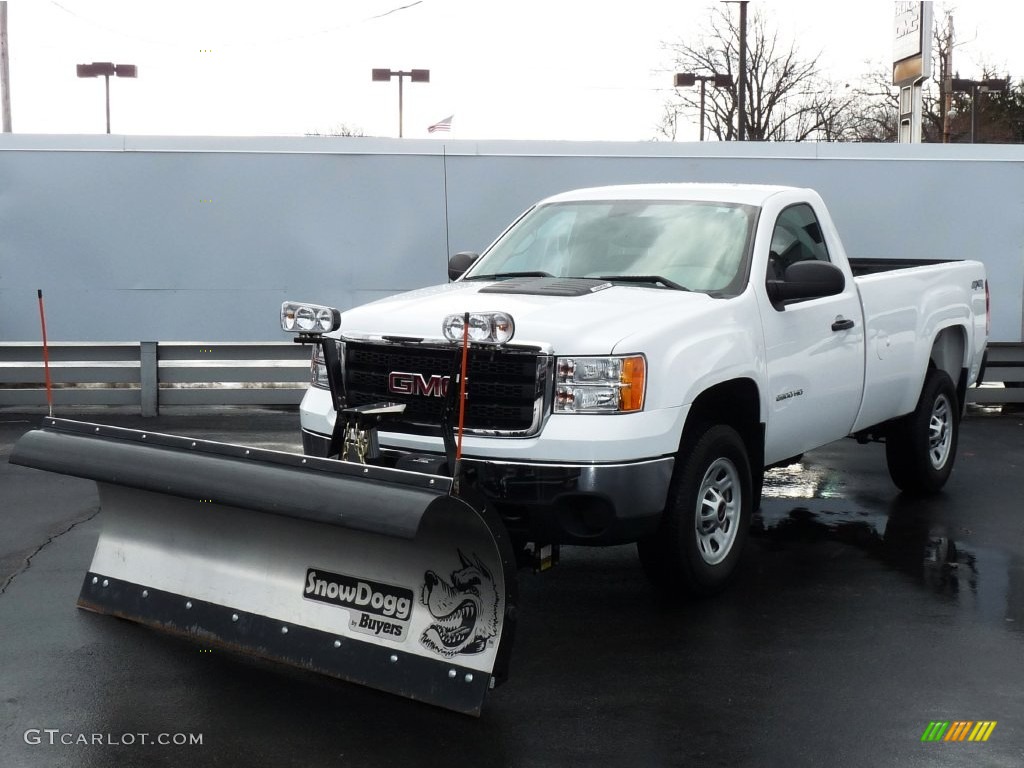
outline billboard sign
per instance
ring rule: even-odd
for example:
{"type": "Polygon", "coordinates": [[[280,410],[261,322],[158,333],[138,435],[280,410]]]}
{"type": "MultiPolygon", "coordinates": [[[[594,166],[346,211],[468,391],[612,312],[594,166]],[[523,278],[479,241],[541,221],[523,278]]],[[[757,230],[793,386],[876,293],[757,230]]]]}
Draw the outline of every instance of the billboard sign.
{"type": "Polygon", "coordinates": [[[895,9],[893,59],[893,85],[903,85],[931,76],[931,48],[930,39],[932,23],[932,2],[895,2],[895,9]]]}

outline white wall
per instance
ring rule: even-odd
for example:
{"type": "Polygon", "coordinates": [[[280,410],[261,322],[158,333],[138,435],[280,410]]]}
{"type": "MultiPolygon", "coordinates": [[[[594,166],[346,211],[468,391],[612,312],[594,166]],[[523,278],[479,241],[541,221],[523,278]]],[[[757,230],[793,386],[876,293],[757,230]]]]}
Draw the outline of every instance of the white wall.
{"type": "Polygon", "coordinates": [[[0,342],[38,339],[37,287],[44,291],[50,337],[67,341],[208,340],[237,341],[283,339],[276,316],[284,298],[318,301],[345,308],[394,292],[444,281],[448,252],[483,249],[511,219],[537,199],[559,191],[589,185],[651,181],[724,181],[790,184],[817,188],[828,203],[850,255],[980,259],[988,266],[993,298],[993,340],[1020,341],[1024,284],[1024,152],[1013,146],[824,144],[475,142],[349,138],[178,138],[103,136],[34,136],[0,134],[0,342]]]}

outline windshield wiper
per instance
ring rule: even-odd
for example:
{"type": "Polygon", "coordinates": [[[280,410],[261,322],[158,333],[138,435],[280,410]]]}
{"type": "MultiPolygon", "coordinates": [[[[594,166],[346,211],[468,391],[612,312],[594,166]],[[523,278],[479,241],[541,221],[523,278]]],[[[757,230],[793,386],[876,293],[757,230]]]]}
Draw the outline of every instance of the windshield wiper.
{"type": "Polygon", "coordinates": [[[687,291],[691,290],[684,286],[664,277],[655,275],[605,275],[598,278],[612,282],[641,283],[647,283],[660,284],[675,290],[687,291]]]}
{"type": "Polygon", "coordinates": [[[519,277],[554,277],[550,273],[542,271],[513,271],[509,272],[504,272],[486,275],[475,275],[467,276],[464,280],[474,280],[497,279],[519,277]]]}

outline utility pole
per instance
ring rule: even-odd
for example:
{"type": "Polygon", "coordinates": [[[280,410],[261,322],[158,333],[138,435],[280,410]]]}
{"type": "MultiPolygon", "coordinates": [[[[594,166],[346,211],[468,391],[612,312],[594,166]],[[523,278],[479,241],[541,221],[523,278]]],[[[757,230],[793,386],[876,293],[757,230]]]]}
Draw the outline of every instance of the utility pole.
{"type": "Polygon", "coordinates": [[[7,0],[1,0],[0,5],[0,96],[2,116],[2,132],[7,133],[12,132],[11,121],[11,113],[9,87],[9,63],[7,21],[7,0]]]}

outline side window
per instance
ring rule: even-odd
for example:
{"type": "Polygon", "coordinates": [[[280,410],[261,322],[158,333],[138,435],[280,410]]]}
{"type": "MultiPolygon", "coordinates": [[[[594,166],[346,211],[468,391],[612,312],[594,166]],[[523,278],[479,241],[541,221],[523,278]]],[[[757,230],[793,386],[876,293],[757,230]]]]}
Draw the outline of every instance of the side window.
{"type": "Polygon", "coordinates": [[[797,204],[786,209],[780,214],[773,233],[770,251],[767,279],[782,280],[787,266],[799,261],[815,260],[830,261],[826,245],[817,219],[811,207],[806,204],[797,204]]]}

